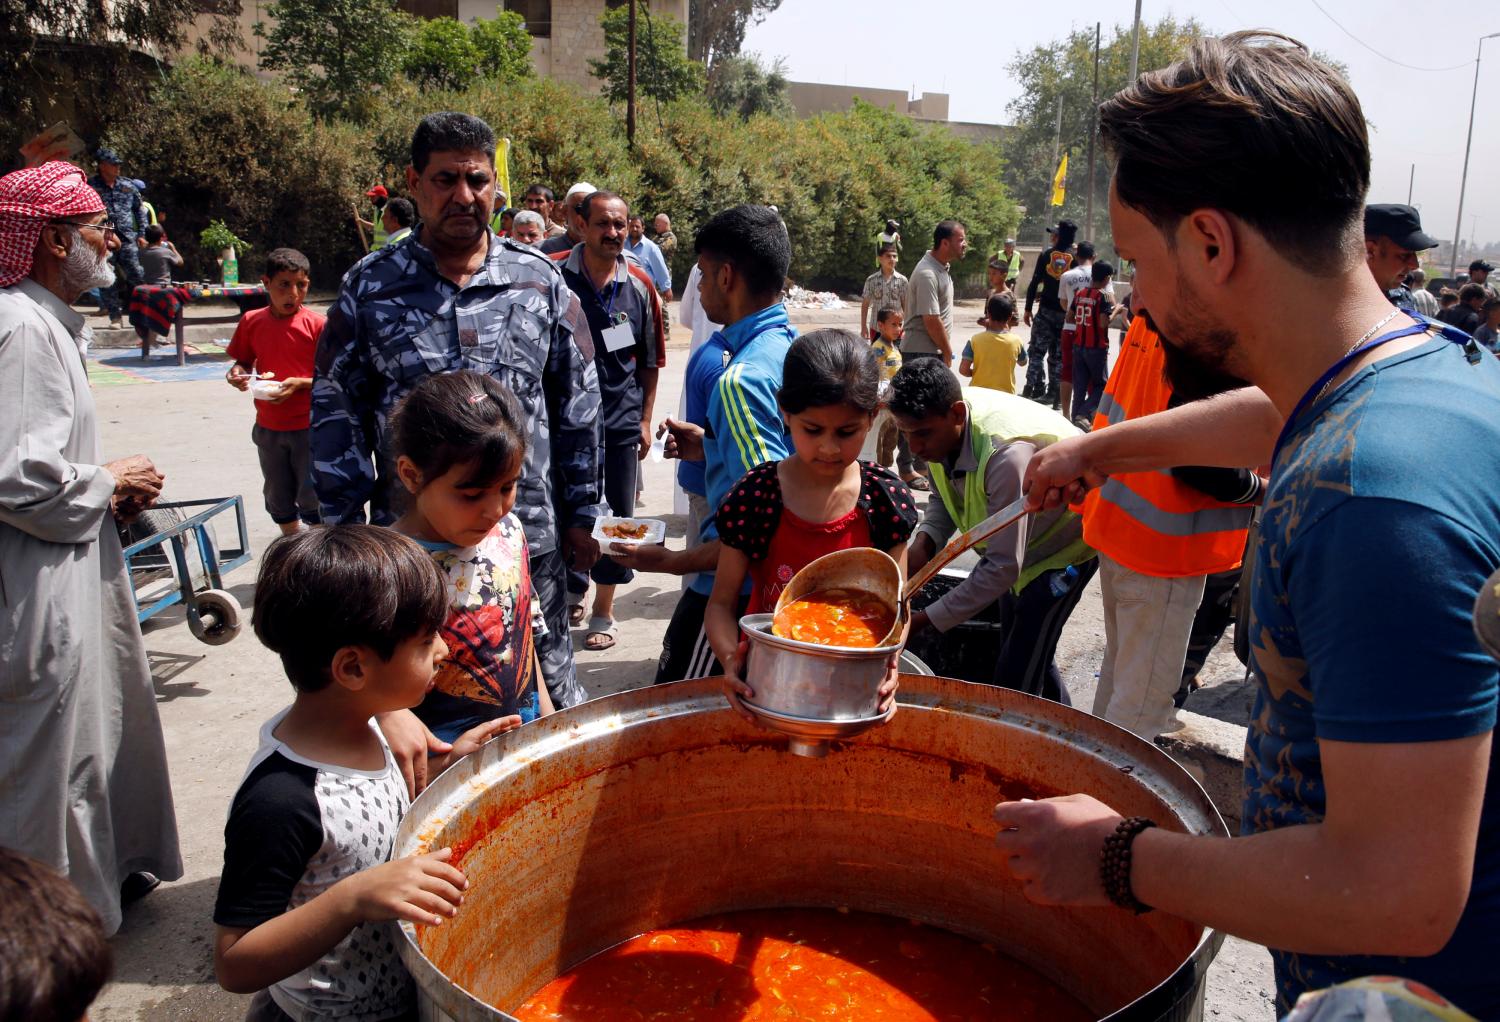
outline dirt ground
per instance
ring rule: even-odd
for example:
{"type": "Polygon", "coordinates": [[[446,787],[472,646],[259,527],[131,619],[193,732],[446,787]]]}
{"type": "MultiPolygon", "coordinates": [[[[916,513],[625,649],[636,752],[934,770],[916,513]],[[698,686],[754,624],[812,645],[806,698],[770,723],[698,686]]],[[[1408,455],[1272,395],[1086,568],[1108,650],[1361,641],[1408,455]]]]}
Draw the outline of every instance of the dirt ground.
{"type": "MultiPolygon", "coordinates": [[[[193,639],[179,610],[168,610],[144,625],[168,747],[186,874],[131,908],[114,943],[117,971],[91,1014],[97,1022],[136,1020],[229,1020],[242,1018],[248,998],[225,994],[212,981],[211,913],[222,856],[222,827],[230,798],[255,747],[260,724],[289,700],[292,693],[275,659],[248,630],[255,561],[225,577],[226,587],[246,609],[246,632],[227,646],[209,647],[193,639]]],[[[226,363],[217,348],[206,344],[182,369],[161,354],[143,369],[135,352],[102,349],[92,362],[105,459],[141,452],[151,456],[166,475],[166,496],[178,500],[244,495],[252,550],[263,550],[276,534],[261,506],[259,474],[250,435],[253,413],[249,397],[233,391],[221,380],[226,363]]],[[[580,676],[593,696],[649,684],[679,585],[675,577],[643,575],[619,593],[620,640],[613,652],[577,654],[580,676]]],[[[1230,939],[1210,971],[1205,1018],[1227,1022],[1259,1022],[1274,1017],[1270,960],[1263,948],[1230,939]]],[[[1063,636],[1057,658],[1076,705],[1091,706],[1104,640],[1097,582],[1091,584],[1063,636]]],[[[1249,696],[1242,669],[1223,642],[1202,675],[1208,687],[1195,695],[1192,709],[1243,722],[1249,696]]],[[[672,516],[672,463],[645,462],[643,515],[667,518],[670,544],[681,543],[683,520],[672,516]]],[[[676,409],[686,357],[686,333],[681,329],[662,377],[656,406],[664,412],[676,409]]],[[[842,310],[793,313],[803,326],[857,325],[858,305],[842,310]]],[[[961,303],[955,315],[961,337],[978,314],[978,303],[961,303]]]]}

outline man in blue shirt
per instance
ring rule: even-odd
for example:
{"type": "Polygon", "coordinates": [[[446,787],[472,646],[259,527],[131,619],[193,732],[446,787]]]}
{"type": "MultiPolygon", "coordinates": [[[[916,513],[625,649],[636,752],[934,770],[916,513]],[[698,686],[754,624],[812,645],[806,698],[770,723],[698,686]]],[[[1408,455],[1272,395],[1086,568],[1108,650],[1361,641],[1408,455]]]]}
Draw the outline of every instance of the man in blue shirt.
{"type": "Polygon", "coordinates": [[[1258,684],[1245,753],[1244,836],[1234,840],[1169,832],[1080,795],[996,807],[1003,866],[1036,902],[1158,909],[1273,948],[1281,1015],[1301,993],[1372,973],[1424,982],[1478,1018],[1500,1018],[1500,978],[1493,955],[1500,938],[1500,780],[1493,741],[1500,671],[1475,638],[1471,616],[1475,594],[1500,564],[1500,366],[1472,341],[1391,307],[1358,247],[1371,158],[1364,114],[1343,76],[1285,37],[1239,34],[1196,41],[1180,63],[1142,78],[1100,108],[1100,134],[1117,158],[1110,213],[1117,252],[1136,264],[1134,309],[1160,327],[1174,392],[1212,397],[1047,448],[1027,469],[1032,503],[1052,504],[1113,473],[1179,465],[1272,466],[1250,596],[1251,666],[1258,684]],[[1276,294],[1277,316],[1264,316],[1266,294],[1276,294]]]}
{"type": "Polygon", "coordinates": [[[700,300],[710,319],[728,324],[693,354],[686,371],[688,423],[667,419],[669,455],[703,463],[710,516],[702,526],[700,546],[678,552],[661,546],[628,548],[613,545],[607,553],[627,566],[640,570],[698,576],[681,596],[666,633],[656,683],[714,675],[721,671],[703,632],[703,618],[720,552],[714,515],[734,483],[757,465],[787,457],[791,449],[777,401],[786,353],[796,335],[780,299],[790,261],[790,242],[779,216],[770,207],[744,204],[719,213],[700,229],[694,242],[701,276],[700,300]]]}
{"type": "Polygon", "coordinates": [[[665,254],[656,241],[645,238],[643,219],[637,213],[629,217],[626,249],[649,273],[657,289],[660,299],[666,336],[670,338],[670,322],[667,312],[673,297],[673,288],[670,270],[665,254]]]}

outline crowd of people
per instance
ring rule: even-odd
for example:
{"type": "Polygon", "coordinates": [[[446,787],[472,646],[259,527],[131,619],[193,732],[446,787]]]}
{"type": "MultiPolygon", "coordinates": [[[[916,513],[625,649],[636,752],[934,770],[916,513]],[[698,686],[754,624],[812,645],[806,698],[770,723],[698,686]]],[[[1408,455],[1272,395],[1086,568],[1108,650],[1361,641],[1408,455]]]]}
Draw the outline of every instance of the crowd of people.
{"type": "MultiPolygon", "coordinates": [[[[798,569],[829,551],[874,546],[916,571],[953,536],[1021,498],[1030,513],[988,543],[968,577],[913,613],[906,639],[943,634],[997,606],[992,684],[1069,703],[1053,654],[1085,587],[1098,576],[1107,645],[1092,712],[1148,740],[1159,737],[1241,590],[1238,636],[1258,686],[1246,750],[1245,836],[1234,841],[1171,832],[1082,795],[998,804],[994,821],[1011,877],[1036,901],[1165,911],[1272,947],[1282,1011],[1302,993],[1372,972],[1429,983],[1478,1018],[1500,1017],[1500,987],[1485,964],[1500,929],[1500,790],[1489,788],[1500,674],[1470,624],[1475,595],[1500,565],[1500,491],[1473,481],[1500,478],[1500,366],[1491,355],[1500,308],[1482,260],[1437,315],[1425,311],[1415,255],[1433,244],[1410,207],[1365,203],[1371,163],[1363,113],[1345,78],[1288,38],[1244,33],[1201,40],[1175,66],[1145,75],[1100,107],[1101,134],[1115,161],[1110,206],[1115,251],[1132,289],[1117,302],[1112,266],[1063,219],[1032,269],[1016,336],[1022,260],[1012,241],[993,257],[981,329],[959,346],[951,271],[969,247],[965,224],[943,219],[909,277],[897,272],[901,225],[888,221],[861,296],[860,330],[797,331],[781,302],[794,243],[774,206],[738,204],[698,227],[680,317],[693,335],[677,414],[658,414],[676,236],[658,215],[654,242],[625,197],[580,181],[562,199],[533,184],[513,211],[495,189],[495,132],[470,114],[431,113],[414,130],[403,198],[374,187],[381,232],[343,281],[326,319],[306,308],[309,262],[290,247],[265,256],[269,308],[244,316],[229,350],[228,385],[255,390],[265,509],[284,534],[261,556],[252,617],[257,638],[279,656],[295,698],[269,722],[229,810],[215,922],[214,969],[224,988],[255,994],[250,1019],[405,1018],[413,989],[396,956],[391,919],[437,925],[460,910],[467,881],[446,849],[395,861],[394,835],[411,798],[446,766],[499,734],[583,701],[570,627],[600,652],[615,645],[614,593],[638,571],[682,576],[655,682],[722,675],[730,706],[753,696],[738,619],[771,606],[798,569]],[[689,522],[687,545],[599,543],[595,522],[634,514],[642,460],[656,439],[672,459],[689,522]],[[1111,369],[1109,325],[1125,328],[1111,369]]],[[[0,177],[0,538],[1,776],[0,850],[0,887],[50,866],[73,884],[53,904],[90,933],[114,933],[129,902],[183,874],[160,722],[116,529],[160,495],[163,475],[142,455],[102,465],[73,301],[116,280],[110,261],[135,243],[113,220],[130,196],[55,162],[0,177]]],[[[14,999],[99,989],[102,943],[68,955],[33,954],[14,999]]],[[[27,941],[57,940],[55,926],[33,926],[27,941]]],[[[881,705],[897,697],[894,661],[881,705]]]]}

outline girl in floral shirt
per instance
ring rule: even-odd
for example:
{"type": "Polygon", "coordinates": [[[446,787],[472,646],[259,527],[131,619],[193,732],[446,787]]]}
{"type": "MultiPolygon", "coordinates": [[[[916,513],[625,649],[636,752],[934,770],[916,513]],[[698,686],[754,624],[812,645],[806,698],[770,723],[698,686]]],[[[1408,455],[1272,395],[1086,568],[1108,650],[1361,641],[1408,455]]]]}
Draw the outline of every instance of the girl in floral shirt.
{"type": "Polygon", "coordinates": [[[544,684],[540,686],[533,635],[546,627],[535,609],[523,527],[512,511],[526,450],[523,416],[511,391],[487,375],[466,371],[430,376],[403,399],[390,420],[397,474],[407,493],[407,509],[393,527],[425,547],[448,580],[451,610],[441,632],[450,652],[435,678],[433,688],[415,713],[444,742],[487,720],[513,716],[516,726],[553,710],[544,684]]]}

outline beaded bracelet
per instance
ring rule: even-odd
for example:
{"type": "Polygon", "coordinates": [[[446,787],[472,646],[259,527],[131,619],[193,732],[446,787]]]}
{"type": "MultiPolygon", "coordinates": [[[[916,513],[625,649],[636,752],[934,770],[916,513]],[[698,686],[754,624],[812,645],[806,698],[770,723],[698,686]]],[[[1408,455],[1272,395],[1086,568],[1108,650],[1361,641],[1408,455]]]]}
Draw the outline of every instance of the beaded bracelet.
{"type": "Polygon", "coordinates": [[[1100,873],[1104,889],[1111,902],[1120,907],[1141,914],[1152,909],[1138,900],[1133,893],[1131,883],[1132,843],[1143,830],[1156,826],[1155,822],[1145,817],[1124,818],[1105,841],[1101,856],[1100,873]]]}

